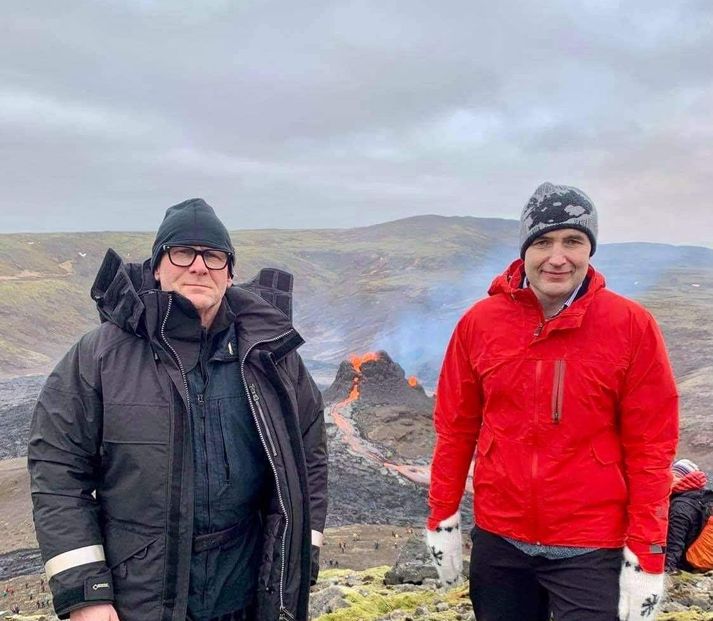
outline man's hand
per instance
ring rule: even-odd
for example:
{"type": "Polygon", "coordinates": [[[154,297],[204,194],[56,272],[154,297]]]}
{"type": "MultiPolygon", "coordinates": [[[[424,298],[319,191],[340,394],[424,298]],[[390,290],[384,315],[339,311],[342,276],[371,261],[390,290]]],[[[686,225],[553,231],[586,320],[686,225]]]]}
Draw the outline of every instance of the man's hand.
{"type": "Polygon", "coordinates": [[[664,573],[656,574],[644,572],[637,557],[629,548],[625,546],[619,582],[620,594],[618,613],[619,621],[634,621],[642,619],[654,621],[664,596],[664,573]]]}
{"type": "Polygon", "coordinates": [[[110,604],[94,604],[70,611],[70,621],[119,621],[119,618],[114,607],[110,604]]]}
{"type": "Polygon", "coordinates": [[[463,570],[462,541],[460,527],[460,516],[457,511],[454,515],[440,522],[435,530],[426,530],[426,537],[427,545],[441,582],[442,586],[452,586],[459,582],[463,570]]]}

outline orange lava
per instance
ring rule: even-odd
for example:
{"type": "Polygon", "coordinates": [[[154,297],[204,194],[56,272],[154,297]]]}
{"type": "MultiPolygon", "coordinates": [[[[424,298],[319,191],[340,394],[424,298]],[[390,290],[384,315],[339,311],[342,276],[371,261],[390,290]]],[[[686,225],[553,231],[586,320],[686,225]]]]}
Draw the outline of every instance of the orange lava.
{"type": "Polygon", "coordinates": [[[379,354],[376,352],[368,352],[360,356],[355,354],[350,356],[349,360],[355,370],[355,374],[352,381],[352,386],[349,394],[347,398],[337,404],[337,407],[341,407],[358,399],[359,397],[359,386],[361,378],[361,366],[366,362],[379,360],[379,354]]]}
{"type": "Polygon", "coordinates": [[[414,387],[418,386],[419,384],[418,379],[414,376],[409,376],[407,380],[409,386],[414,387]]]}
{"type": "Polygon", "coordinates": [[[360,356],[358,355],[353,355],[349,357],[351,363],[357,373],[361,373],[361,367],[365,362],[378,360],[379,356],[377,352],[368,352],[360,356]]]}

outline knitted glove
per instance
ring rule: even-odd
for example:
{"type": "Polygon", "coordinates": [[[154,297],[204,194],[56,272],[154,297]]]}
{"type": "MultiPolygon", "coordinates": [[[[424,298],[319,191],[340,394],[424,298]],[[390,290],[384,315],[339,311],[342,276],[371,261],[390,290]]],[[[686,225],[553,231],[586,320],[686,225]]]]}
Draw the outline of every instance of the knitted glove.
{"type": "Polygon", "coordinates": [[[655,574],[644,572],[637,557],[629,548],[624,547],[622,566],[619,580],[620,594],[618,613],[620,621],[635,621],[641,619],[654,620],[660,607],[664,592],[664,573],[655,574]]]}
{"type": "Polygon", "coordinates": [[[426,530],[426,541],[440,580],[443,586],[453,586],[460,580],[463,568],[462,547],[462,541],[460,527],[460,515],[457,511],[455,514],[439,523],[435,530],[426,530]]]}

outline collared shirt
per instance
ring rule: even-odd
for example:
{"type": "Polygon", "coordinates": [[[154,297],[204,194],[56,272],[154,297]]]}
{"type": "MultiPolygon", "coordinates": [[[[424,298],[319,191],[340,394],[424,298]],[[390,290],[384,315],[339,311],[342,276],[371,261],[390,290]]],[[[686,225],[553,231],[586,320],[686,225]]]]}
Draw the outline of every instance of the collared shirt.
{"type": "MultiPolygon", "coordinates": [[[[573,291],[557,312],[546,318],[550,319],[558,315],[571,305],[575,301],[579,295],[581,290],[583,294],[587,290],[582,291],[583,285],[586,283],[586,277],[573,291]]],[[[526,276],[523,280],[522,288],[529,288],[529,283],[526,276]]]]}

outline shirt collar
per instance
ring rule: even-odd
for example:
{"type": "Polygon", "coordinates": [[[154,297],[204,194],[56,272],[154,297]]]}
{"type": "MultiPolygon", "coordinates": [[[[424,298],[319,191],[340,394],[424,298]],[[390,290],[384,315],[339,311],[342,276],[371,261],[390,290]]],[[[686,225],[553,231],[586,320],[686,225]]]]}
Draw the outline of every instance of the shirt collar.
{"type": "MultiPolygon", "coordinates": [[[[562,312],[571,305],[578,296],[582,287],[584,283],[584,279],[573,291],[557,312],[553,314],[550,318],[554,317],[562,312]]],[[[529,288],[529,282],[526,276],[523,279],[522,288],[529,288]]]]}

